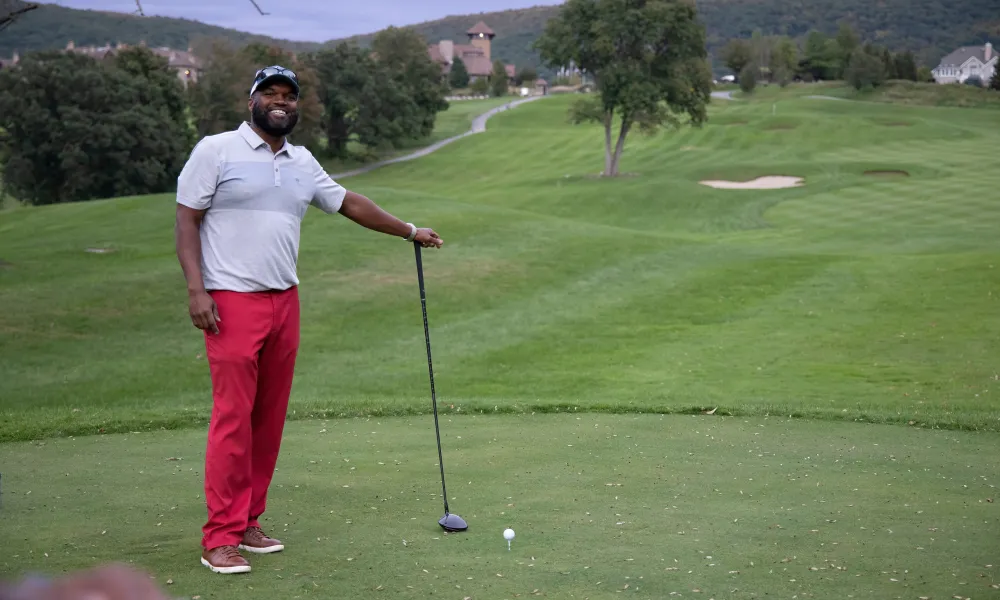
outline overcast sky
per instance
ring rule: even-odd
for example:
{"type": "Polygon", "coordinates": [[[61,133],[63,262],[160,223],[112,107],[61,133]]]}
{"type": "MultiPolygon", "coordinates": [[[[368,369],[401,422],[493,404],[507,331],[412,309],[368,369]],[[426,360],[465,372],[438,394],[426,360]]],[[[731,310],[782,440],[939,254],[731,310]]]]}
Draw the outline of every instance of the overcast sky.
{"type": "MultiPolygon", "coordinates": [[[[562,4],[561,0],[256,0],[264,12],[272,13],[262,17],[248,0],[140,0],[144,14],[186,18],[211,24],[279,38],[301,41],[322,41],[376,31],[391,25],[401,26],[449,16],[543,5],[562,4]]],[[[136,10],[135,0],[36,0],[45,3],[56,4],[72,8],[132,12],[136,10]]]]}

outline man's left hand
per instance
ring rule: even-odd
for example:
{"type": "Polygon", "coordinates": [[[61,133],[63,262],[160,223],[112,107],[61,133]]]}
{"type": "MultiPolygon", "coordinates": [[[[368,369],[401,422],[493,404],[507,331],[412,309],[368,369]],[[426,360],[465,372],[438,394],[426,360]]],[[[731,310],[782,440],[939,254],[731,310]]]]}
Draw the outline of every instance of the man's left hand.
{"type": "Polygon", "coordinates": [[[422,247],[427,248],[434,247],[439,248],[443,245],[443,241],[436,232],[429,228],[418,228],[414,241],[415,242],[421,244],[422,247]]]}

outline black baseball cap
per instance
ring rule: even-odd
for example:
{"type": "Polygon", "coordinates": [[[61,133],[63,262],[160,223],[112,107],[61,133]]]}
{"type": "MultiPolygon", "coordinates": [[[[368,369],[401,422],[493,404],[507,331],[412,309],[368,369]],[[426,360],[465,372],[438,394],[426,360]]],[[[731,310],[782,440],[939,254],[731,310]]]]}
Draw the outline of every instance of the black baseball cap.
{"type": "Polygon", "coordinates": [[[278,65],[274,65],[258,70],[255,76],[254,81],[250,90],[251,97],[255,91],[262,86],[277,80],[284,81],[292,86],[297,95],[299,92],[299,85],[296,74],[292,71],[278,65]]]}

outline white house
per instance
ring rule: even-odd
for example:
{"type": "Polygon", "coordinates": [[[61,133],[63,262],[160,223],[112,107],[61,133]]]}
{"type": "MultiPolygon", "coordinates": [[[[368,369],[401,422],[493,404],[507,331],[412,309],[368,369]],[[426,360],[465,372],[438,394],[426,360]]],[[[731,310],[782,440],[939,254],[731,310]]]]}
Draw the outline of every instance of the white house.
{"type": "Polygon", "coordinates": [[[977,76],[981,79],[984,85],[988,85],[998,64],[998,56],[993,50],[992,44],[988,42],[983,46],[962,47],[944,57],[936,68],[931,71],[937,83],[962,83],[970,77],[977,76]]]}

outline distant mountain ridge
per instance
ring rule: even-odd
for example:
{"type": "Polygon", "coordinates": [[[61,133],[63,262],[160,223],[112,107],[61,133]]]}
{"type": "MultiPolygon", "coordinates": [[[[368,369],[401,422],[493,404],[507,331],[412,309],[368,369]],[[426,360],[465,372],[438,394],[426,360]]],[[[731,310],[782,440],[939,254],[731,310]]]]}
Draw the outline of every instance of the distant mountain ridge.
{"type": "MultiPolygon", "coordinates": [[[[1000,47],[1000,0],[809,0],[696,0],[701,18],[706,25],[709,53],[714,53],[732,37],[749,37],[756,28],[766,35],[788,35],[801,38],[813,28],[833,35],[841,18],[852,24],[865,40],[874,41],[895,51],[912,50],[922,64],[933,67],[941,57],[964,45],[980,45],[989,40],[1000,47]]],[[[210,25],[190,20],[73,9],[52,5],[43,5],[0,33],[0,57],[8,57],[15,51],[63,48],[71,39],[78,46],[146,42],[149,46],[185,49],[198,37],[218,36],[240,43],[255,41],[279,45],[293,51],[310,51],[348,40],[367,47],[374,33],[320,43],[277,39],[210,25]]],[[[429,45],[448,38],[460,43],[466,39],[464,32],[481,19],[498,34],[493,43],[493,56],[517,66],[538,66],[538,58],[530,45],[542,33],[546,22],[558,12],[560,6],[541,6],[532,8],[453,16],[408,26],[425,37],[429,45]]]]}
{"type": "MultiPolygon", "coordinates": [[[[294,51],[305,51],[320,48],[320,43],[279,39],[212,25],[188,19],[139,15],[107,11],[75,9],[49,4],[39,4],[38,8],[20,17],[11,25],[0,33],[0,58],[8,58],[15,52],[22,54],[33,51],[64,48],[71,40],[77,47],[113,45],[120,43],[135,45],[144,42],[151,47],[167,47],[180,50],[187,49],[195,39],[206,37],[222,37],[238,43],[260,42],[279,45],[294,51]]],[[[6,7],[11,3],[1,3],[6,7]]]]}

